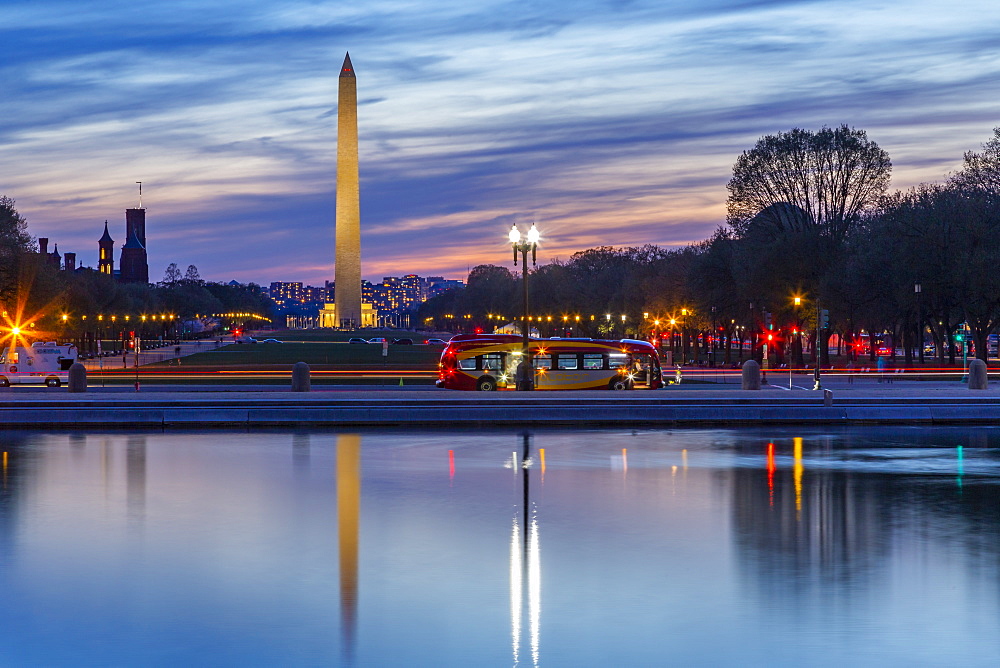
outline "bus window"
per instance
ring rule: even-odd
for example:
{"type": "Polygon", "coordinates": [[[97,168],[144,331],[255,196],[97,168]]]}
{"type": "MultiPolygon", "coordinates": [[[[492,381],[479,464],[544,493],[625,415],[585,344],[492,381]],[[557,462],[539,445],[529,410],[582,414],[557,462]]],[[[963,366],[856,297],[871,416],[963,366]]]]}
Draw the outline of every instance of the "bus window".
{"type": "Polygon", "coordinates": [[[533,356],[534,367],[537,369],[551,369],[551,355],[537,355],[537,354],[533,356]]]}
{"type": "Polygon", "coordinates": [[[481,356],[482,360],[482,369],[495,372],[504,369],[502,355],[499,353],[493,353],[491,354],[485,354],[481,356]]]}
{"type": "Polygon", "coordinates": [[[469,357],[458,361],[458,368],[465,370],[476,370],[476,357],[469,357]]]}
{"type": "Polygon", "coordinates": [[[599,370],[604,368],[604,356],[600,354],[583,354],[583,369],[588,370],[599,370]]]}
{"type": "Polygon", "coordinates": [[[578,359],[576,354],[559,354],[557,357],[557,368],[565,370],[574,370],[578,368],[578,359]]]}
{"type": "Polygon", "coordinates": [[[610,369],[616,369],[621,368],[627,366],[628,362],[628,355],[624,353],[610,353],[610,369]]]}

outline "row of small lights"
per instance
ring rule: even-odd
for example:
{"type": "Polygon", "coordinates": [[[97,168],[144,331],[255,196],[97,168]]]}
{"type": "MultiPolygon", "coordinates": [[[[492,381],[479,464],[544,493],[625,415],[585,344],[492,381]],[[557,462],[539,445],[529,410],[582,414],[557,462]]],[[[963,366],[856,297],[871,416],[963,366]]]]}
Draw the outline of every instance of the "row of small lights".
{"type": "Polygon", "coordinates": [[[220,314],[212,314],[212,317],[229,318],[246,318],[263,320],[269,322],[272,320],[261,315],[252,313],[222,313],[220,314]]]}
{"type": "MultiPolygon", "coordinates": [[[[134,316],[143,322],[150,320],[155,321],[160,320],[164,321],[177,319],[176,315],[144,315],[134,316]]],[[[65,324],[71,317],[67,314],[62,314],[61,319],[65,324]]],[[[107,318],[112,322],[116,322],[119,316],[115,315],[111,315],[107,318]]],[[[106,317],[102,314],[97,314],[96,321],[104,321],[106,317]]],[[[133,316],[129,315],[125,315],[121,317],[125,322],[129,322],[133,316]]],[[[88,315],[83,315],[79,318],[83,321],[88,319],[88,315]]]]}
{"type": "MultiPolygon", "coordinates": [[[[553,316],[550,315],[546,316],[529,316],[528,321],[553,322],[553,316]]],[[[457,316],[453,314],[445,314],[443,317],[447,319],[472,319],[474,316],[470,314],[461,315],[457,316]]],[[[567,315],[562,315],[562,322],[568,323],[572,317],[573,321],[578,323],[581,319],[580,315],[571,316],[567,315]]],[[[487,319],[500,321],[509,320],[507,317],[497,314],[487,314],[487,319]]],[[[682,309],[682,316],[690,315],[692,313],[687,309],[682,309]]],[[[612,314],[605,314],[605,321],[612,321],[612,314]]],[[[627,318],[626,313],[620,316],[622,322],[626,322],[627,318]]],[[[661,321],[658,319],[654,319],[652,324],[659,326],[661,321]]],[[[677,323],[676,319],[672,318],[667,321],[672,325],[677,323]]],[[[428,317],[424,320],[429,322],[435,319],[433,317],[428,317]]],[[[649,320],[649,313],[644,313],[644,319],[649,320]]],[[[596,316],[592,314],[589,319],[592,321],[596,320],[596,316]]],[[[515,318],[523,320],[523,316],[515,318]]]]}
{"type": "MultiPolygon", "coordinates": [[[[138,316],[126,315],[121,316],[124,321],[129,322],[133,317],[144,322],[148,320],[157,321],[163,321],[174,320],[179,317],[174,314],[157,314],[149,315],[143,314],[138,316]]],[[[256,314],[248,313],[228,313],[224,314],[212,314],[212,317],[239,318],[247,318],[263,320],[270,322],[270,319],[256,314]]],[[[110,315],[106,318],[115,323],[119,317],[118,315],[110,315]]],[[[61,314],[61,320],[66,323],[71,317],[67,314],[61,314]]],[[[98,314],[95,319],[101,322],[105,320],[105,314],[98,314]]],[[[88,320],[88,315],[81,315],[80,320],[88,320]]],[[[196,318],[202,317],[199,313],[196,318]]]]}

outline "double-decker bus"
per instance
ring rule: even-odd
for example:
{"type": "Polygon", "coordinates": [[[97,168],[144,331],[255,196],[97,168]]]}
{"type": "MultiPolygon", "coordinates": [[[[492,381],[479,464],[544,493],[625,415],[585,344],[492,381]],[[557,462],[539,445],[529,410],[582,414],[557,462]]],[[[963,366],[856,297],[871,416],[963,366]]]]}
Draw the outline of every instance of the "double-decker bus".
{"type": "MultiPolygon", "coordinates": [[[[656,389],[663,386],[659,357],[653,345],[645,341],[626,339],[619,340],[565,339],[530,339],[529,344],[533,359],[535,388],[539,390],[607,389],[624,390],[639,388],[656,389]]],[[[522,356],[523,337],[512,335],[493,334],[489,335],[457,335],[450,340],[440,358],[438,388],[489,391],[515,388],[515,373],[522,356]]]]}

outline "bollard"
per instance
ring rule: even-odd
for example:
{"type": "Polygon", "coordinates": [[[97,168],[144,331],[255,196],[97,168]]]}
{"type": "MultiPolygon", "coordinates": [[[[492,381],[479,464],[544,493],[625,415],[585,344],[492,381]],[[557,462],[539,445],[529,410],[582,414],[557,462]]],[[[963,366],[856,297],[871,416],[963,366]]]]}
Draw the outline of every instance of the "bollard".
{"type": "Polygon", "coordinates": [[[823,389],[824,395],[824,407],[832,407],[833,403],[833,395],[832,391],[828,389],[823,389]]]}
{"type": "Polygon", "coordinates": [[[974,359],[969,363],[968,374],[968,390],[984,390],[988,389],[988,384],[987,365],[980,359],[974,359]]]}
{"type": "Polygon", "coordinates": [[[761,386],[760,365],[754,360],[750,359],[745,362],[742,367],[742,390],[760,390],[761,386]]]}
{"type": "Polygon", "coordinates": [[[79,393],[86,392],[87,388],[87,374],[85,366],[79,362],[74,362],[69,369],[68,374],[68,392],[73,393],[79,393]]]}
{"type": "Polygon", "coordinates": [[[296,392],[309,392],[311,388],[310,369],[307,363],[303,362],[298,362],[293,366],[292,375],[291,391],[296,392]]]}

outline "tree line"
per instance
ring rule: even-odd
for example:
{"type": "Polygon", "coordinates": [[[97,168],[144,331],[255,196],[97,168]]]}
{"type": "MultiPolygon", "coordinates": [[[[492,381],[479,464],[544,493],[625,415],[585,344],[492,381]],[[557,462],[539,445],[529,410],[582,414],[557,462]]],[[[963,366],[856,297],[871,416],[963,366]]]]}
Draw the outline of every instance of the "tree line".
{"type": "MultiPolygon", "coordinates": [[[[728,187],[727,220],[709,239],[686,247],[593,248],[531,270],[529,280],[531,324],[543,335],[668,337],[682,344],[686,360],[712,346],[730,362],[736,342],[743,341],[760,357],[767,334],[775,339],[771,354],[802,366],[804,346],[820,352],[823,364],[830,364],[828,342],[836,334],[844,352],[876,358],[876,335],[892,342],[892,356],[899,347],[908,365],[925,357],[925,341],[933,344],[933,356],[940,363],[956,363],[956,337],[967,325],[977,357],[986,359],[989,339],[1000,323],[1000,127],[979,151],[965,153],[960,169],[942,181],[890,193],[891,158],[861,130],[843,126],[812,131],[797,129],[764,137],[737,158],[728,187]],[[816,330],[821,309],[829,312],[829,327],[816,330]]],[[[522,306],[520,277],[508,267],[484,265],[473,268],[466,285],[423,303],[417,317],[429,328],[491,331],[501,321],[519,321],[522,306]]]]}
{"type": "MultiPolygon", "coordinates": [[[[81,340],[86,332],[94,333],[98,316],[115,317],[120,329],[125,327],[117,320],[129,314],[131,323],[142,323],[141,316],[146,315],[150,334],[163,334],[164,328],[152,325],[152,315],[170,314],[178,325],[196,318],[225,313],[251,313],[270,318],[273,303],[256,284],[227,284],[202,280],[196,267],[191,265],[183,276],[175,263],[168,266],[162,281],[155,284],[120,283],[114,277],[88,268],[67,272],[39,253],[37,243],[28,232],[27,221],[16,211],[14,199],[2,195],[0,199],[0,316],[0,328],[29,325],[37,331],[81,340]]],[[[170,331],[173,336],[181,332],[177,328],[170,331]]],[[[105,325],[105,336],[113,329],[105,325]]],[[[222,317],[219,324],[230,324],[222,317]]]]}

